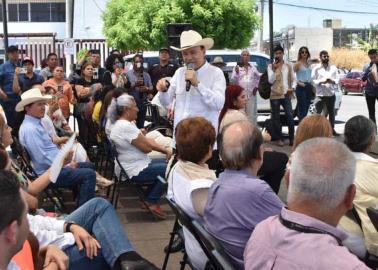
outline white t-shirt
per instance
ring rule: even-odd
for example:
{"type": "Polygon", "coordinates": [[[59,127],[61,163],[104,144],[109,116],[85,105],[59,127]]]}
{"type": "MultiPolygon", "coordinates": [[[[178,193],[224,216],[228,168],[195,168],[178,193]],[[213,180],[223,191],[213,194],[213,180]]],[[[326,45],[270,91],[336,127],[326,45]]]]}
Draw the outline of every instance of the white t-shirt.
{"type": "MultiPolygon", "coordinates": [[[[204,179],[188,180],[183,176],[175,171],[175,167],[173,167],[168,179],[168,186],[167,197],[172,200],[176,202],[178,206],[179,206],[192,218],[202,223],[202,219],[196,212],[193,206],[192,199],[192,192],[198,189],[209,188],[215,182],[208,179],[204,179]]],[[[184,227],[183,228],[184,235],[185,241],[185,249],[192,264],[196,269],[205,269],[206,262],[208,260],[197,241],[191,233],[184,227]]]]}
{"type": "MultiPolygon", "coordinates": [[[[118,153],[118,158],[121,163],[127,174],[129,178],[136,176],[144,169],[148,166],[151,160],[148,156],[132,144],[132,141],[138,137],[141,132],[134,123],[126,120],[121,119],[117,120],[112,129],[110,135],[110,140],[114,143],[118,153]]],[[[120,172],[120,168],[116,165],[115,169],[117,174],[120,172]]]]}

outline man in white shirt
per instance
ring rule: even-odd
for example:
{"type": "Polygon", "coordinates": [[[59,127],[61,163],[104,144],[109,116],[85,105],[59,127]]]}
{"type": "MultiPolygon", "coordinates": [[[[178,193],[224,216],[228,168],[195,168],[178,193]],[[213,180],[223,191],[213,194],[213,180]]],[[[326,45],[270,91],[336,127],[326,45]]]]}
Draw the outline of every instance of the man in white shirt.
{"type": "MultiPolygon", "coordinates": [[[[5,270],[18,270],[20,269],[16,262],[12,261],[12,259],[23,247],[29,233],[29,225],[27,217],[28,207],[20,187],[20,183],[16,175],[11,172],[2,169],[0,172],[0,234],[0,269],[5,270]]],[[[64,270],[68,268],[68,257],[54,245],[46,245],[39,251],[45,253],[45,260],[43,269],[57,269],[64,270]]]]}
{"type": "MultiPolygon", "coordinates": [[[[215,42],[210,38],[203,38],[200,34],[192,30],[182,32],[180,39],[180,48],[170,47],[175,50],[181,51],[184,63],[188,67],[180,67],[170,81],[170,86],[168,86],[167,80],[163,79],[159,80],[156,87],[159,92],[159,98],[162,105],[168,107],[175,97],[174,117],[174,128],[182,120],[189,117],[201,116],[210,121],[216,130],[218,130],[218,121],[219,113],[224,104],[226,83],[222,70],[209,64],[205,59],[206,50],[211,48],[215,42]]],[[[215,169],[217,164],[218,156],[216,153],[209,162],[210,168],[215,169]]]]}
{"type": "Polygon", "coordinates": [[[269,83],[272,84],[271,89],[270,99],[271,111],[271,118],[273,123],[274,133],[278,139],[277,143],[280,147],[284,145],[282,138],[282,127],[280,115],[280,106],[282,106],[284,110],[287,120],[289,131],[289,145],[292,146],[294,138],[294,124],[292,107],[291,102],[291,98],[293,98],[293,89],[295,89],[295,78],[294,74],[293,69],[290,63],[284,62],[284,49],[279,45],[274,48],[274,52],[275,58],[273,63],[269,65],[267,70],[269,83]]]}
{"type": "Polygon", "coordinates": [[[329,64],[329,55],[327,51],[324,50],[320,52],[320,57],[321,63],[316,66],[312,69],[312,80],[316,88],[316,110],[318,114],[322,113],[323,107],[325,106],[327,110],[329,116],[329,120],[331,125],[333,129],[333,135],[338,136],[334,129],[335,119],[335,99],[336,101],[335,93],[338,87],[339,78],[336,66],[329,64]]]}
{"type": "Polygon", "coordinates": [[[30,229],[35,235],[41,247],[52,244],[58,246],[69,257],[71,269],[110,269],[131,270],[158,270],[155,266],[135,252],[129,239],[121,224],[115,211],[111,204],[103,198],[94,198],[77,209],[65,218],[65,220],[59,220],[49,217],[28,215],[30,229]]]}

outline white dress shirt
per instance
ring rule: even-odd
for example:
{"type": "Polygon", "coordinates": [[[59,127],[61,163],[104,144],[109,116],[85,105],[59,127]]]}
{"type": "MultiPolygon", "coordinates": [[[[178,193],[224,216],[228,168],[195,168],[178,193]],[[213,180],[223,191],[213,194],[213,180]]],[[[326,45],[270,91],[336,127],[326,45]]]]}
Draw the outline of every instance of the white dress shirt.
{"type": "MultiPolygon", "coordinates": [[[[182,67],[177,70],[171,80],[169,89],[165,92],[159,92],[159,99],[162,105],[167,107],[176,97],[174,116],[174,130],[180,121],[189,117],[203,117],[212,123],[216,131],[218,130],[218,119],[220,110],[223,108],[225,100],[226,81],[222,70],[206,62],[203,66],[197,70],[196,74],[199,81],[199,83],[197,87],[192,86],[187,93],[186,88],[185,74],[186,68],[182,67]]],[[[175,140],[173,140],[173,146],[175,146],[175,140]]]]}
{"type": "Polygon", "coordinates": [[[339,77],[336,66],[332,65],[328,65],[326,69],[322,64],[317,64],[312,70],[312,75],[311,75],[314,86],[315,84],[316,90],[316,95],[319,96],[333,96],[337,90],[339,81],[339,77]],[[320,82],[323,82],[328,79],[332,79],[335,83],[333,85],[332,83],[320,84],[320,82]]]}
{"type": "Polygon", "coordinates": [[[59,220],[51,217],[47,217],[38,215],[34,216],[28,214],[27,217],[29,222],[30,230],[36,237],[38,241],[41,248],[51,244],[58,246],[61,250],[67,247],[75,244],[75,240],[73,234],[64,232],[64,226],[65,220],[59,220]]]}

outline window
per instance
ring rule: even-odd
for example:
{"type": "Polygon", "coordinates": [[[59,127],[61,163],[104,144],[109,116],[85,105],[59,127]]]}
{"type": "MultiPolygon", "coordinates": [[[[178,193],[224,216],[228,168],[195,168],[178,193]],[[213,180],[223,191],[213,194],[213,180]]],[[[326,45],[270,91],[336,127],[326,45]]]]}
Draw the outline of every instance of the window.
{"type": "Polygon", "coordinates": [[[29,7],[27,3],[23,3],[25,4],[8,4],[8,20],[11,22],[25,21],[29,21],[29,7]]]}
{"type": "Polygon", "coordinates": [[[51,3],[51,22],[65,22],[65,3],[51,3]]]}
{"type": "Polygon", "coordinates": [[[30,3],[31,15],[31,22],[50,22],[50,3],[30,3]]]}

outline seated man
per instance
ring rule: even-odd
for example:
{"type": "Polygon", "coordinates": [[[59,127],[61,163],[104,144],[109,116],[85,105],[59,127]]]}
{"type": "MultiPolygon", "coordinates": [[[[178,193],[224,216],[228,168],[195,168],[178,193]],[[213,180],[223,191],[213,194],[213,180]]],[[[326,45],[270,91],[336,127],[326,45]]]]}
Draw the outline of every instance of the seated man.
{"type": "Polygon", "coordinates": [[[239,121],[225,127],[222,131],[220,141],[220,154],[225,170],[224,172],[219,175],[219,179],[210,188],[207,202],[204,214],[205,226],[209,232],[217,238],[231,258],[233,263],[237,269],[244,269],[243,262],[243,253],[247,242],[255,226],[267,217],[278,214],[283,206],[283,204],[268,184],[264,181],[257,178],[257,173],[262,164],[263,158],[263,138],[261,133],[257,127],[252,125],[249,121],[239,121]]]}
{"type": "MultiPolygon", "coordinates": [[[[26,115],[19,132],[19,137],[21,144],[25,147],[29,154],[35,170],[39,176],[49,169],[54,159],[57,155],[59,151],[58,146],[54,144],[41,123],[41,119],[45,116],[46,103],[51,97],[42,95],[39,89],[31,89],[21,95],[21,101],[17,104],[16,109],[17,112],[25,111],[26,115]]],[[[55,184],[51,184],[59,187],[71,188],[80,185],[78,204],[81,205],[95,196],[96,173],[95,173],[93,164],[86,162],[77,163],[77,166],[67,166],[62,169],[55,184]]]]}
{"type": "Polygon", "coordinates": [[[62,249],[69,258],[70,264],[70,269],[86,269],[97,270],[110,269],[133,270],[158,270],[155,266],[136,253],[121,224],[114,209],[110,203],[104,199],[100,198],[94,198],[77,209],[63,220],[59,220],[48,217],[28,215],[30,229],[36,236],[41,247],[53,244],[62,249]]]}
{"type": "MultiPolygon", "coordinates": [[[[13,257],[16,255],[22,259],[25,254],[23,251],[29,248],[29,252],[31,252],[30,245],[24,245],[29,233],[29,225],[27,217],[28,208],[25,199],[22,194],[20,183],[16,176],[12,173],[7,171],[1,170],[0,173],[0,201],[2,202],[0,205],[0,269],[16,270],[20,269],[17,264],[17,258],[13,257]]],[[[46,258],[43,270],[44,269],[50,270],[55,269],[67,269],[68,263],[68,257],[54,245],[48,245],[40,250],[46,258]]]]}
{"type": "Polygon", "coordinates": [[[356,190],[354,183],[356,167],[356,161],[352,153],[341,143],[329,138],[314,138],[301,143],[296,149],[293,155],[289,177],[287,200],[287,207],[283,208],[280,214],[268,218],[257,225],[246,247],[244,255],[245,261],[245,269],[251,270],[278,269],[326,269],[330,270],[347,269],[369,269],[354,255],[349,252],[341,243],[346,237],[345,233],[336,228],[340,219],[352,206],[356,190]]]}

